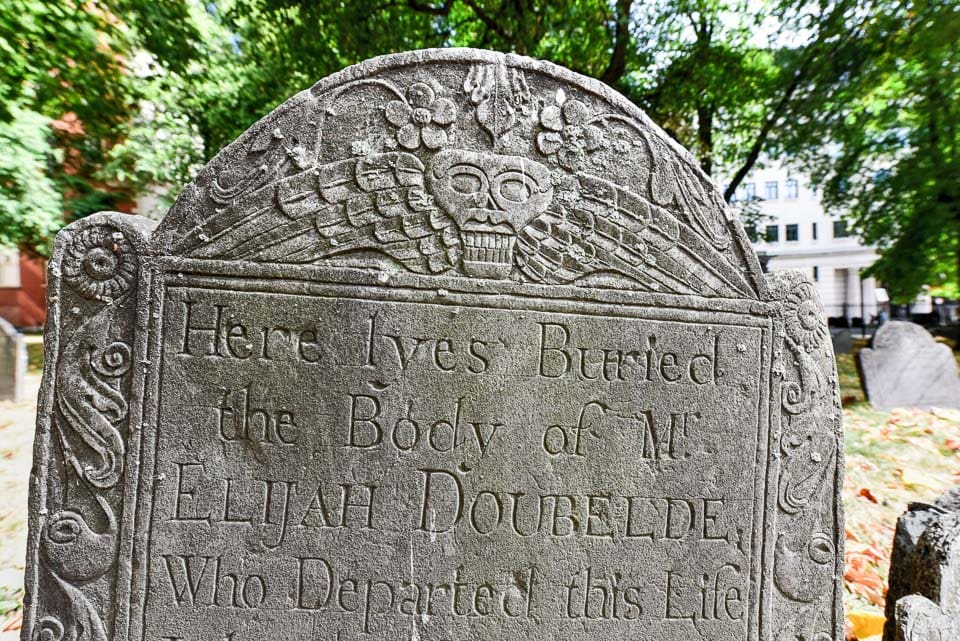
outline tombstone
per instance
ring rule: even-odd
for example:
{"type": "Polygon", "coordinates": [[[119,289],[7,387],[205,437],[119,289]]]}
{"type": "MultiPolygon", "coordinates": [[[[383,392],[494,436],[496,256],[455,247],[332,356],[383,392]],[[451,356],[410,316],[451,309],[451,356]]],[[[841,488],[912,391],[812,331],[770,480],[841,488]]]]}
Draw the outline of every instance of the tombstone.
{"type": "Polygon", "coordinates": [[[841,415],[830,340],[813,284],[796,272],[763,276],[741,224],[727,216],[721,195],[695,162],[631,103],[604,85],[544,62],[483,51],[456,49],[395,54],[345,69],[287,101],[210,161],[159,222],[107,212],[73,223],[57,236],[49,286],[52,305],[33,483],[23,638],[147,640],[612,638],[819,641],[842,638],[841,415]]]}
{"type": "Polygon", "coordinates": [[[854,346],[852,333],[846,329],[843,329],[831,332],[831,336],[834,354],[847,353],[853,351],[854,346]]]}
{"type": "Polygon", "coordinates": [[[960,510],[960,490],[955,488],[937,500],[935,504],[913,503],[898,520],[894,541],[886,603],[886,620],[883,641],[950,641],[960,636],[960,510]]]}
{"type": "Polygon", "coordinates": [[[915,407],[927,409],[934,407],[960,408],[960,379],[952,350],[946,345],[939,343],[921,326],[906,321],[889,321],[881,326],[874,335],[868,348],[862,349],[858,354],[858,365],[864,390],[872,406],[879,410],[888,410],[900,407],[915,407]]]}
{"type": "Polygon", "coordinates": [[[11,324],[6,320],[0,317],[0,401],[21,401],[25,398],[24,387],[27,363],[27,355],[26,346],[23,335],[11,324]]]}

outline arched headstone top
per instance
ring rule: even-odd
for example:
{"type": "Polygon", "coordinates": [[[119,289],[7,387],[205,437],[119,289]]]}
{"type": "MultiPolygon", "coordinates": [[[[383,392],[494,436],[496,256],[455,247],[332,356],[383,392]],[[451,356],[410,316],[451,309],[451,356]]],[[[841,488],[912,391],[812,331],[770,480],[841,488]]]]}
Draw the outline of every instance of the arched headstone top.
{"type": "Polygon", "coordinates": [[[881,325],[870,341],[870,349],[916,349],[918,345],[924,348],[935,347],[936,342],[933,336],[922,326],[911,322],[901,321],[889,321],[881,325]]]}
{"type": "Polygon", "coordinates": [[[624,289],[723,298],[762,298],[763,282],[757,262],[738,223],[727,218],[722,196],[692,158],[628,100],[602,84],[546,62],[480,50],[454,49],[419,51],[380,57],[343,70],[283,103],[215,157],[183,192],[158,229],[160,251],[190,258],[302,264],[341,260],[382,265],[385,260],[413,272],[551,284],[605,281],[624,289]]]}

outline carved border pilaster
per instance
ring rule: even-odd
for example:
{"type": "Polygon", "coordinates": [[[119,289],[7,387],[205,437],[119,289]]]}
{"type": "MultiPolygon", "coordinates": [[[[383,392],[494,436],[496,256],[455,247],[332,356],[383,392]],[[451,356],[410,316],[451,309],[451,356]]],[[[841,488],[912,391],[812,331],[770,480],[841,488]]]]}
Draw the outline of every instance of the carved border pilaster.
{"type": "Polygon", "coordinates": [[[71,224],[58,234],[48,269],[48,286],[44,384],[39,403],[29,510],[30,517],[24,623],[21,638],[25,641],[105,641],[113,636],[109,619],[103,616],[116,590],[119,525],[124,507],[124,482],[130,426],[130,392],[134,371],[134,344],[139,273],[149,252],[148,237],[156,223],[139,217],[116,213],[100,213],[71,224]]]}
{"type": "Polygon", "coordinates": [[[843,460],[842,413],[837,385],[836,365],[824,311],[812,282],[799,272],[781,272],[767,276],[772,296],[780,307],[774,357],[773,376],[771,455],[775,461],[775,494],[770,495],[776,506],[773,515],[775,537],[772,563],[773,587],[771,610],[776,618],[770,629],[772,641],[843,641],[842,610],[844,531],[841,499],[843,460]]]}

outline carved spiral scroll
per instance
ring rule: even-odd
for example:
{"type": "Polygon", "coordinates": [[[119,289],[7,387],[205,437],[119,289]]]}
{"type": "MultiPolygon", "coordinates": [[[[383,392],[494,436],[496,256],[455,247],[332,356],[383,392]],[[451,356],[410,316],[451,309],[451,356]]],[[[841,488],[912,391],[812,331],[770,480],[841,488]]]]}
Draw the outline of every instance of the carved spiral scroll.
{"type": "Polygon", "coordinates": [[[117,524],[112,510],[106,500],[98,496],[98,501],[108,520],[107,529],[101,533],[93,532],[82,514],[71,510],[63,510],[53,515],[46,524],[41,541],[41,547],[49,568],[57,576],[73,582],[86,582],[102,576],[112,565],[116,556],[116,540],[117,524]]]}
{"type": "Polygon", "coordinates": [[[125,445],[120,429],[129,414],[122,377],[129,372],[132,360],[130,343],[118,337],[122,332],[123,300],[128,296],[138,262],[127,240],[114,227],[99,225],[78,232],[70,241],[63,260],[64,277],[82,297],[103,299],[107,304],[82,325],[65,346],[58,369],[56,399],[56,421],[67,460],[79,475],[94,487],[104,489],[115,486],[122,474],[125,445]]]}
{"type": "Polygon", "coordinates": [[[781,342],[775,371],[785,378],[780,382],[779,471],[777,490],[777,517],[779,534],[774,547],[773,581],[778,593],[773,611],[782,613],[773,631],[776,641],[837,641],[842,638],[842,617],[838,616],[839,601],[842,530],[836,520],[838,481],[837,468],[841,444],[836,428],[839,414],[838,399],[831,384],[835,379],[827,327],[813,285],[795,273],[770,277],[782,295],[781,342]],[[824,617],[828,605],[834,614],[824,617]]]}

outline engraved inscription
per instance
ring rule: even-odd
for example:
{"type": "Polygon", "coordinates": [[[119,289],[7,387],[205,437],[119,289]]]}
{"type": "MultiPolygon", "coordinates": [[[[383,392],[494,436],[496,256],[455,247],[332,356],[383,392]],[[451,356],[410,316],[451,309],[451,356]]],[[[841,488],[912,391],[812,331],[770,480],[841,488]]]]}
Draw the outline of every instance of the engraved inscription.
{"type": "Polygon", "coordinates": [[[582,622],[646,639],[704,629],[716,638],[746,638],[756,546],[751,524],[759,499],[753,462],[763,439],[758,382],[764,325],[714,325],[691,316],[688,321],[645,320],[641,314],[612,319],[555,309],[517,313],[463,304],[429,305],[379,299],[308,296],[203,289],[179,282],[166,287],[152,541],[147,558],[151,586],[144,610],[146,638],[218,639],[235,630],[241,639],[269,633],[271,621],[282,616],[285,629],[311,629],[334,638],[402,639],[414,625],[423,638],[459,638],[474,630],[582,622]],[[210,612],[230,612],[237,629],[228,629],[210,612]]]}

